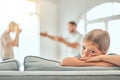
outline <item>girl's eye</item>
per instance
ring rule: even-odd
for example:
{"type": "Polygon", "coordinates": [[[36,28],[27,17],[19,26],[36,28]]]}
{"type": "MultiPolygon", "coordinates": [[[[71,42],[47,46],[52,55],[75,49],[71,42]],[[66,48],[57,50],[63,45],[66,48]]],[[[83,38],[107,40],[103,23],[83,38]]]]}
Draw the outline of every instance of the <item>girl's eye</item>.
{"type": "Polygon", "coordinates": [[[90,53],[95,53],[95,51],[93,50],[91,50],[90,53]]]}
{"type": "Polygon", "coordinates": [[[84,45],[82,48],[85,49],[84,45]]]}

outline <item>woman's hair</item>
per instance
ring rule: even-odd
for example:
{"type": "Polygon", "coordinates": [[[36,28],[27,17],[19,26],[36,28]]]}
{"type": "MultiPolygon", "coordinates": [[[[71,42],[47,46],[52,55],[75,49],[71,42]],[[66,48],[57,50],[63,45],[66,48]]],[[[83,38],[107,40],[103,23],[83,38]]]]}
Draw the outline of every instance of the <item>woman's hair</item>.
{"type": "Polygon", "coordinates": [[[83,39],[83,42],[85,42],[89,41],[97,44],[99,48],[99,50],[103,52],[104,54],[108,51],[110,44],[110,37],[107,31],[99,29],[95,29],[91,31],[86,34],[83,39]]]}
{"type": "Polygon", "coordinates": [[[12,21],[9,23],[9,27],[12,27],[19,24],[15,23],[17,22],[12,21]]]}

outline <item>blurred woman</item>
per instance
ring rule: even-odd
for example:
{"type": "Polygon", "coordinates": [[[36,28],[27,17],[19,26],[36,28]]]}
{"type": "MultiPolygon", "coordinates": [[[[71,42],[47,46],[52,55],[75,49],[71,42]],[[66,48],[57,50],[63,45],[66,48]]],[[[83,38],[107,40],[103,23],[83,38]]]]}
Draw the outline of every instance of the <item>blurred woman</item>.
{"type": "Polygon", "coordinates": [[[1,56],[2,59],[4,60],[2,61],[7,60],[13,58],[14,58],[14,56],[13,47],[16,46],[18,47],[19,45],[19,34],[20,34],[22,30],[20,28],[19,30],[19,25],[16,23],[12,21],[12,22],[9,23],[8,27],[2,35],[1,38],[0,42],[1,46],[0,44],[1,50],[1,54],[0,52],[1,56]],[[11,32],[16,33],[16,36],[14,40],[13,41],[10,35],[11,32]]]}

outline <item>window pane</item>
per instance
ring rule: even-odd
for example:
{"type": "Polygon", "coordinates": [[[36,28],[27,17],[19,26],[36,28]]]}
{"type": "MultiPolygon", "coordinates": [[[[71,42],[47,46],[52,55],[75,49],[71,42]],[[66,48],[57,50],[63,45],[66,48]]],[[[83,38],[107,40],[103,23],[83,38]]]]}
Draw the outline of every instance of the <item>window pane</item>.
{"type": "Polygon", "coordinates": [[[102,22],[100,23],[89,24],[87,27],[87,32],[88,32],[94,29],[101,29],[105,30],[105,24],[102,22]]]}
{"type": "Polygon", "coordinates": [[[77,29],[79,33],[80,32],[82,34],[86,33],[85,32],[84,27],[85,29],[84,20],[83,19],[79,21],[81,22],[78,23],[77,29]]]}
{"type": "Polygon", "coordinates": [[[119,46],[120,40],[120,36],[119,38],[120,30],[120,20],[112,20],[114,21],[109,21],[108,26],[109,26],[108,29],[111,39],[111,45],[109,51],[111,53],[119,53],[120,55],[120,44],[119,46]]]}
{"type": "Polygon", "coordinates": [[[100,5],[94,8],[87,13],[87,20],[90,20],[100,18],[111,16],[112,16],[112,3],[107,3],[100,5]],[[101,15],[101,13],[102,13],[102,14],[101,15]]]}
{"type": "Polygon", "coordinates": [[[120,3],[113,3],[113,15],[120,15],[120,3]]]}

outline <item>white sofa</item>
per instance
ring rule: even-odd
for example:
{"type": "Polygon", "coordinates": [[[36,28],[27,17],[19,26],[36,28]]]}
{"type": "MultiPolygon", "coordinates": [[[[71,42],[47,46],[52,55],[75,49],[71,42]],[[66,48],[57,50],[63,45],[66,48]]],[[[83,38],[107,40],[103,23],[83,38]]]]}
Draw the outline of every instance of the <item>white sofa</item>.
{"type": "Polygon", "coordinates": [[[25,71],[19,71],[19,62],[16,60],[10,60],[3,62],[0,63],[0,80],[120,80],[120,67],[94,67],[96,66],[91,67],[87,66],[89,67],[64,67],[60,66],[58,61],[56,61],[50,60],[35,56],[27,56],[24,61],[24,65],[25,71]],[[2,65],[7,66],[7,67],[2,68],[4,69],[3,71],[1,66],[4,66],[2,65]],[[10,67],[12,68],[7,68],[10,67]]]}

